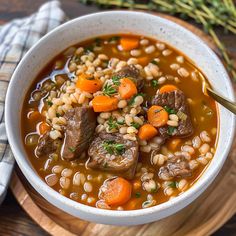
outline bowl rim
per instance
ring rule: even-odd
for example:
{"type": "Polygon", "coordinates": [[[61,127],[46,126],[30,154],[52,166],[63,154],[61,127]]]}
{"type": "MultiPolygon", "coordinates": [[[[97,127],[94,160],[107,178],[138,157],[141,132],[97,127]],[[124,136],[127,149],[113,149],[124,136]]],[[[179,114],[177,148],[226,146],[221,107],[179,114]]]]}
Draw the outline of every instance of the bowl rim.
{"type": "MultiPolygon", "coordinates": [[[[125,216],[130,218],[133,217],[148,215],[151,213],[166,210],[179,203],[185,201],[193,196],[198,196],[198,194],[207,182],[210,183],[214,180],[214,178],[218,173],[226,159],[232,144],[235,130],[235,117],[233,117],[231,124],[231,130],[229,133],[229,141],[221,156],[222,157],[215,167],[207,168],[208,175],[200,178],[197,181],[190,189],[179,196],[171,200],[149,208],[125,211],[109,210],[101,209],[89,206],[72,200],[62,195],[47,185],[27,162],[26,160],[28,157],[22,153],[20,151],[17,143],[14,137],[14,132],[9,121],[11,113],[9,104],[11,103],[13,90],[12,89],[17,82],[17,74],[28,57],[30,57],[33,51],[37,50],[38,45],[44,44],[47,40],[47,38],[52,36],[55,32],[68,27],[75,22],[82,20],[88,19],[95,16],[113,15],[114,17],[121,14],[132,15],[142,15],[146,17],[155,17],[160,21],[178,28],[184,33],[187,34],[206,50],[210,56],[214,59],[219,66],[219,70],[224,74],[225,83],[229,93],[228,97],[234,101],[234,94],[232,84],[224,67],[214,52],[197,36],[190,31],[176,23],[164,18],[152,14],[135,11],[116,10],[114,11],[107,11],[90,14],[76,18],[65,23],[56,28],[41,38],[25,55],[22,59],[12,75],[6,95],[5,114],[6,130],[10,146],[17,162],[26,178],[31,182],[31,181],[41,189],[45,194],[49,195],[51,199],[56,199],[60,204],[64,204],[77,210],[103,217],[108,217],[110,216],[119,218],[125,216]]],[[[217,115],[220,116],[220,111],[217,115]]],[[[47,201],[49,200],[44,197],[47,201]]]]}

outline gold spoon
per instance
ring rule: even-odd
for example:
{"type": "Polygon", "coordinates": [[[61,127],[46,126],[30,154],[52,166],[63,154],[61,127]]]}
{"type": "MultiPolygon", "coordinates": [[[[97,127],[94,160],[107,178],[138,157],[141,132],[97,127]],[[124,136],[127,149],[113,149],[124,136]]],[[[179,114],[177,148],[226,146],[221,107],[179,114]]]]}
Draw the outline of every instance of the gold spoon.
{"type": "Polygon", "coordinates": [[[211,89],[204,76],[200,73],[199,74],[202,80],[203,88],[203,93],[212,97],[212,98],[223,106],[230,111],[236,115],[236,103],[228,100],[228,99],[224,97],[217,92],[212,89],[211,89]]]}

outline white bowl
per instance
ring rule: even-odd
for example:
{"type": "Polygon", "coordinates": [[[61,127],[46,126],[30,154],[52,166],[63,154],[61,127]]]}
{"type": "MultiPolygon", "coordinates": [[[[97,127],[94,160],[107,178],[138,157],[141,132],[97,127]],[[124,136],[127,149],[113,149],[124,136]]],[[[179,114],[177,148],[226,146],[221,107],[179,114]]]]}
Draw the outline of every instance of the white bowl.
{"type": "Polygon", "coordinates": [[[124,211],[103,210],[84,205],[71,200],[61,195],[48,186],[36,173],[27,157],[23,144],[20,125],[21,113],[24,98],[27,91],[35,78],[41,70],[51,59],[69,46],[84,40],[102,35],[122,33],[133,33],[156,38],[178,49],[186,55],[204,72],[214,89],[234,101],[234,94],[230,80],[222,64],[212,50],[199,38],[184,28],[174,23],[162,18],[148,14],[136,12],[124,11],[112,11],[87,15],[70,21],[57,28],[42,38],[25,56],[21,61],[14,73],[11,80],[7,94],[5,118],[8,138],[16,160],[21,170],[27,179],[36,190],[39,193],[52,204],[66,212],[76,217],[86,220],[105,224],[124,225],[133,225],[142,224],[158,220],[173,214],[189,204],[201,194],[209,185],[214,179],[222,167],[226,159],[234,136],[235,122],[233,114],[219,105],[219,138],[215,156],[206,170],[199,180],[188,191],[172,200],[150,208],[138,210],[124,211]]]}

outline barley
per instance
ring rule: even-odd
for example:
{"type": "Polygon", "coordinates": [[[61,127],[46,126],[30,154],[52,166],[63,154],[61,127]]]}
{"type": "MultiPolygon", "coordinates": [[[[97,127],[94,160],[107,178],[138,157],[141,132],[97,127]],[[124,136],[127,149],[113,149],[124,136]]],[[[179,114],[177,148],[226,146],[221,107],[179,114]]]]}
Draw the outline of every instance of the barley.
{"type": "Polygon", "coordinates": [[[82,194],[81,196],[81,200],[84,201],[88,198],[88,195],[86,194],[82,194]]]}
{"type": "Polygon", "coordinates": [[[63,176],[63,177],[60,178],[60,185],[62,188],[63,189],[68,189],[70,185],[70,179],[63,176]]]}
{"type": "Polygon", "coordinates": [[[142,96],[136,96],[134,100],[133,106],[137,107],[138,106],[142,104],[144,100],[142,96]]]}
{"type": "Polygon", "coordinates": [[[178,126],[178,122],[174,120],[168,120],[167,123],[167,125],[174,127],[177,127],[178,126]]]}
{"type": "Polygon", "coordinates": [[[181,191],[183,191],[187,189],[188,185],[188,181],[184,179],[183,179],[179,181],[178,185],[178,189],[181,191]]]}
{"type": "Polygon", "coordinates": [[[131,115],[127,114],[125,116],[125,121],[128,126],[131,126],[133,121],[133,119],[131,115]]]}
{"type": "Polygon", "coordinates": [[[55,140],[60,137],[62,136],[60,132],[61,131],[55,130],[51,131],[50,131],[49,135],[51,139],[52,138],[54,140],[55,140]]]}
{"type": "Polygon", "coordinates": [[[137,139],[135,135],[136,134],[126,134],[122,137],[127,140],[136,141],[137,139]]]}
{"type": "Polygon", "coordinates": [[[173,52],[171,50],[167,49],[166,49],[162,52],[163,56],[168,56],[173,52]]]}
{"type": "Polygon", "coordinates": [[[98,133],[102,132],[105,128],[105,126],[101,124],[99,124],[96,128],[95,130],[97,134],[98,133]]]}
{"type": "Polygon", "coordinates": [[[195,136],[192,141],[192,144],[194,148],[198,149],[200,147],[201,143],[201,139],[197,136],[195,136]]]}
{"type": "Polygon", "coordinates": [[[158,79],[158,84],[162,84],[166,82],[166,77],[163,76],[158,79]]]}
{"type": "Polygon", "coordinates": [[[135,58],[129,58],[127,62],[128,65],[134,65],[138,64],[138,60],[135,58]]]}
{"type": "Polygon", "coordinates": [[[154,175],[153,173],[144,172],[144,174],[142,174],[141,179],[142,183],[143,182],[153,179],[154,175]]]}
{"type": "Polygon", "coordinates": [[[87,199],[87,203],[90,204],[94,203],[96,201],[95,198],[91,197],[88,197],[87,199]]]}
{"type": "Polygon", "coordinates": [[[161,51],[165,49],[165,47],[166,47],[164,43],[156,43],[156,45],[157,49],[161,51]]]}
{"type": "Polygon", "coordinates": [[[45,180],[48,186],[49,185],[51,187],[57,184],[58,180],[58,176],[55,174],[49,174],[51,175],[47,175],[45,178],[45,180]]]}
{"type": "Polygon", "coordinates": [[[140,138],[139,143],[139,145],[142,146],[146,146],[147,145],[147,141],[145,140],[141,140],[140,138]]]}
{"type": "Polygon", "coordinates": [[[71,177],[71,176],[73,173],[74,172],[70,169],[66,168],[61,172],[61,176],[67,177],[71,177]]]}
{"type": "Polygon", "coordinates": [[[153,45],[151,45],[145,48],[145,53],[150,54],[154,52],[155,50],[155,46],[153,45]]]}
{"type": "Polygon", "coordinates": [[[73,185],[79,186],[83,184],[84,184],[85,180],[86,180],[85,175],[79,172],[77,172],[74,174],[73,181],[73,185]]]}
{"type": "Polygon", "coordinates": [[[176,59],[176,61],[182,64],[183,62],[184,64],[184,57],[182,56],[177,56],[176,59]]]}
{"type": "Polygon", "coordinates": [[[127,133],[130,134],[137,134],[138,132],[138,130],[134,127],[130,126],[132,127],[128,127],[127,129],[127,133]]]}
{"type": "Polygon", "coordinates": [[[205,157],[201,156],[195,160],[199,161],[198,162],[204,165],[205,165],[209,162],[208,161],[205,157]]]}
{"type": "Polygon", "coordinates": [[[206,132],[208,131],[203,131],[200,133],[200,137],[203,142],[211,142],[211,139],[208,133],[206,132]]]}
{"type": "Polygon", "coordinates": [[[178,74],[182,77],[188,77],[189,76],[189,72],[184,68],[182,67],[177,70],[178,74]]]}
{"type": "Polygon", "coordinates": [[[150,180],[143,182],[142,186],[144,190],[150,193],[151,192],[156,192],[158,188],[158,187],[156,183],[153,179],[150,179],[150,180]]]}
{"type": "Polygon", "coordinates": [[[179,69],[180,67],[180,65],[175,63],[174,63],[170,65],[170,68],[175,71],[179,69]]]}
{"type": "Polygon", "coordinates": [[[138,110],[136,108],[132,108],[130,111],[130,114],[134,116],[138,114],[138,110]]]}
{"type": "Polygon", "coordinates": [[[174,192],[173,188],[169,187],[168,187],[164,189],[164,194],[168,196],[171,196],[174,192]]]}
{"type": "Polygon", "coordinates": [[[111,117],[111,113],[109,112],[101,112],[99,116],[103,119],[106,120],[110,118],[111,117]]]}
{"type": "Polygon", "coordinates": [[[213,154],[211,152],[207,152],[205,155],[205,158],[209,160],[213,158],[213,154]]]}
{"type": "Polygon", "coordinates": [[[63,169],[63,166],[57,165],[52,168],[52,173],[59,174],[60,174],[63,169]]]}
{"type": "Polygon", "coordinates": [[[105,61],[109,59],[108,56],[107,56],[104,54],[99,54],[98,57],[100,60],[105,60],[105,61]]]}
{"type": "Polygon", "coordinates": [[[185,152],[187,152],[192,155],[196,152],[195,151],[194,148],[188,145],[185,145],[181,147],[181,150],[185,152]]]}
{"type": "Polygon", "coordinates": [[[137,116],[134,116],[133,118],[134,122],[140,124],[138,125],[143,125],[143,123],[142,119],[137,116]]]}
{"type": "Polygon", "coordinates": [[[85,100],[85,95],[82,93],[79,98],[78,101],[79,104],[83,104],[85,100]]]}
{"type": "Polygon", "coordinates": [[[141,55],[141,51],[137,49],[134,49],[130,51],[130,55],[134,57],[137,57],[141,55]]]}
{"type": "Polygon", "coordinates": [[[100,200],[96,202],[96,207],[102,209],[110,209],[112,208],[103,201],[104,200],[100,200]]]}
{"type": "Polygon", "coordinates": [[[166,162],[168,158],[166,158],[168,157],[162,154],[156,154],[158,155],[154,155],[151,159],[151,164],[154,165],[162,166],[165,162],[165,160],[166,162]]]}
{"type": "Polygon", "coordinates": [[[104,124],[105,122],[105,120],[99,116],[97,116],[97,122],[100,124],[104,124]]]}
{"type": "Polygon", "coordinates": [[[204,145],[203,143],[199,149],[199,152],[204,155],[210,150],[210,146],[208,144],[204,143],[204,145]]]}
{"type": "Polygon", "coordinates": [[[179,120],[178,116],[174,114],[170,114],[169,117],[170,120],[178,122],[179,120]]]}
{"type": "Polygon", "coordinates": [[[189,166],[191,170],[195,170],[199,165],[199,164],[196,160],[192,160],[189,162],[189,166]]]}
{"type": "Polygon", "coordinates": [[[151,146],[147,145],[145,146],[141,146],[140,149],[141,152],[149,153],[151,150],[151,146]]]}
{"type": "Polygon", "coordinates": [[[69,66],[69,70],[70,72],[74,72],[75,71],[77,67],[76,63],[71,63],[69,66]]]}
{"type": "Polygon", "coordinates": [[[142,39],[141,41],[140,39],[140,44],[143,46],[147,46],[149,44],[149,40],[147,39],[142,39]]]}

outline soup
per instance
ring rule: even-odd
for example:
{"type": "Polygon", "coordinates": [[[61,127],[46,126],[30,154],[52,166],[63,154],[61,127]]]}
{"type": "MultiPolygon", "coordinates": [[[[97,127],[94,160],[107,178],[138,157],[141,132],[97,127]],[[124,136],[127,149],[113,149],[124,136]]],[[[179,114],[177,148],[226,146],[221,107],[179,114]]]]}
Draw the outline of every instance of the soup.
{"type": "Polygon", "coordinates": [[[198,179],[215,154],[217,131],[217,114],[215,101],[202,92],[202,73],[181,53],[168,45],[157,40],[141,36],[121,35],[104,36],[83,42],[69,48],[52,60],[37,77],[28,92],[23,105],[21,124],[25,149],[35,170],[44,181],[57,192],[75,201],[91,206],[104,209],[123,210],[132,210],[146,208],[166,202],[188,190],[198,179]]]}

